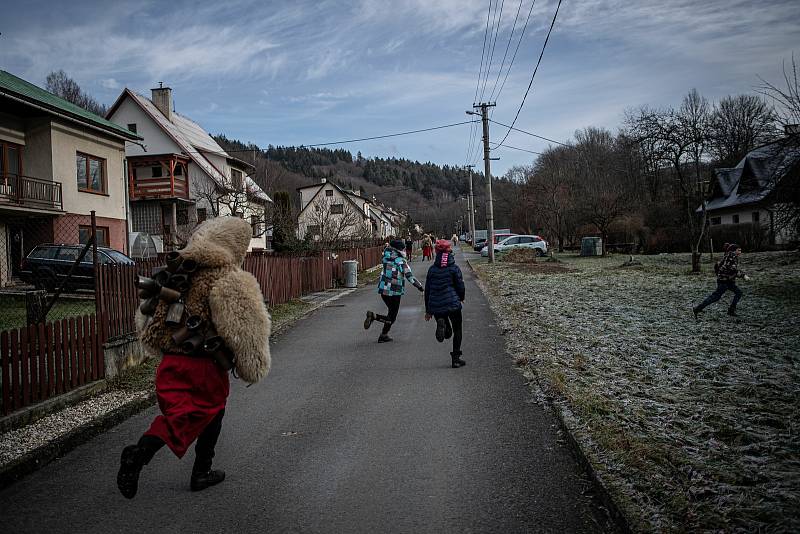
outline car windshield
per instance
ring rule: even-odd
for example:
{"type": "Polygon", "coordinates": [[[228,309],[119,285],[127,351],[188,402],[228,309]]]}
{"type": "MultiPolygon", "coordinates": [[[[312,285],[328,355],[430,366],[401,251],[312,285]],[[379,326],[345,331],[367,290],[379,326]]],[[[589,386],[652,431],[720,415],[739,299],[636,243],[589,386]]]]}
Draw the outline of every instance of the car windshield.
{"type": "Polygon", "coordinates": [[[114,250],[107,249],[102,251],[107,254],[115,263],[124,264],[134,264],[134,261],[121,252],[114,250]]]}

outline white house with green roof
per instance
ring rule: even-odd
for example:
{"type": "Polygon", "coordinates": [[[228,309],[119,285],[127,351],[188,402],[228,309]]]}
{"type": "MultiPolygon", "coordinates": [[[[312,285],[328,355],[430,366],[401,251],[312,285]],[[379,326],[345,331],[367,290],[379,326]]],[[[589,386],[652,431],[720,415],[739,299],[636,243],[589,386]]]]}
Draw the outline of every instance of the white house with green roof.
{"type": "Polygon", "coordinates": [[[92,209],[96,212],[99,244],[127,252],[127,191],[125,175],[125,144],[142,140],[137,134],[81,108],[5,71],[0,70],[0,286],[9,285],[26,255],[38,244],[52,242],[76,244],[86,239],[92,209]]]}

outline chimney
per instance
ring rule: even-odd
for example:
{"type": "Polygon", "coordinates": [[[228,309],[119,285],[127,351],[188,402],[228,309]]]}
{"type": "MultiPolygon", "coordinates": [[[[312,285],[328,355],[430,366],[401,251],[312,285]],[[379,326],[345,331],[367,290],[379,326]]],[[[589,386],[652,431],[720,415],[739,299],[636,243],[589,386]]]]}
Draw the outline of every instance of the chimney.
{"type": "Polygon", "coordinates": [[[321,183],[323,184],[327,183],[327,179],[325,178],[321,178],[321,183]]]}
{"type": "Polygon", "coordinates": [[[784,132],[787,136],[800,134],[800,124],[785,124],[784,127],[784,132]]]}
{"type": "Polygon", "coordinates": [[[172,91],[171,88],[163,86],[163,82],[159,82],[159,88],[155,88],[151,89],[153,103],[162,113],[167,119],[171,121],[171,115],[173,107],[172,91]]]}

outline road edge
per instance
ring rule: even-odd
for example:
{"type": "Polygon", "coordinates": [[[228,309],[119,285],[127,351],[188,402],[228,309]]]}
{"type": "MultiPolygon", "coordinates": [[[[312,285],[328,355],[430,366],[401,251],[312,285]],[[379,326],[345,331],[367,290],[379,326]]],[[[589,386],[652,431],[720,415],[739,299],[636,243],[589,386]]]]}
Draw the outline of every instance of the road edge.
{"type": "MultiPolygon", "coordinates": [[[[602,477],[594,468],[592,463],[582,445],[575,436],[571,427],[567,422],[563,408],[546,396],[548,406],[552,409],[561,430],[571,451],[591,482],[593,490],[604,507],[608,510],[609,516],[616,526],[625,534],[633,533],[632,523],[613,497],[602,477]]],[[[482,280],[469,259],[465,258],[465,262],[474,276],[477,285],[490,305],[491,314],[497,316],[492,306],[486,283],[482,280]]],[[[534,376],[538,388],[541,389],[538,379],[534,376]]]]}

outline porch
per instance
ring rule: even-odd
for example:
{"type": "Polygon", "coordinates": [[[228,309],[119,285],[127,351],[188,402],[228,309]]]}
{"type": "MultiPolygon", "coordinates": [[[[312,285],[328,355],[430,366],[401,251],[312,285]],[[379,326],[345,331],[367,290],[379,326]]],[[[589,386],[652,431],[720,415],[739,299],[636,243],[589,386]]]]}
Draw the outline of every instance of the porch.
{"type": "Polygon", "coordinates": [[[131,200],[181,199],[186,200],[190,199],[190,194],[188,174],[189,158],[178,154],[159,154],[161,155],[128,156],[129,192],[131,200]]]}

